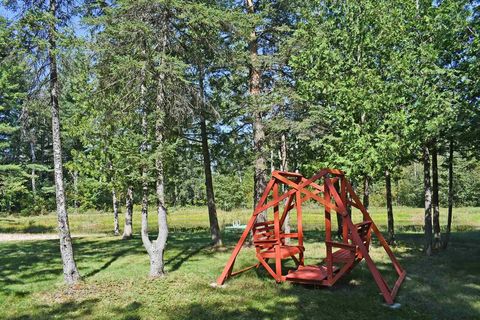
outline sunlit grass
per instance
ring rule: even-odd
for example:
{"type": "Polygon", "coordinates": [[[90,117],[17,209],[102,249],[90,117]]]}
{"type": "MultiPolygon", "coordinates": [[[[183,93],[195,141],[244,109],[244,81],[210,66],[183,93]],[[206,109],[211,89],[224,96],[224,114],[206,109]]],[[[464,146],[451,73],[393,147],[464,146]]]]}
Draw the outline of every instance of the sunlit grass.
{"type": "MultiPolygon", "coordinates": [[[[14,217],[10,216],[0,217],[0,232],[22,232],[45,233],[56,232],[57,218],[55,214],[49,214],[40,216],[26,217],[14,217]]],[[[96,233],[113,233],[113,217],[111,213],[87,212],[89,213],[70,214],[70,224],[72,232],[81,234],[96,233]]],[[[195,228],[209,228],[207,207],[188,207],[186,208],[173,208],[169,210],[168,220],[171,231],[195,228]]],[[[419,231],[423,224],[424,208],[395,207],[394,211],[396,228],[400,231],[419,231]]],[[[455,208],[453,215],[453,231],[465,231],[480,228],[480,208],[465,207],[467,208],[455,208]]],[[[305,206],[303,213],[304,228],[309,229],[324,229],[323,209],[319,207],[305,206]]],[[[219,210],[218,214],[220,226],[222,229],[236,221],[246,224],[251,215],[251,209],[237,209],[229,212],[219,210]]],[[[370,214],[380,229],[385,230],[387,224],[385,208],[370,208],[370,214]]],[[[137,206],[134,212],[134,232],[138,233],[140,229],[140,212],[137,206]]],[[[150,230],[154,230],[156,226],[156,217],[154,211],[149,216],[150,230]]],[[[446,224],[446,209],[441,208],[440,219],[443,228],[446,224]]],[[[123,211],[120,217],[120,228],[123,229],[123,211]]],[[[295,225],[295,217],[292,217],[292,224],[295,225]]]]}

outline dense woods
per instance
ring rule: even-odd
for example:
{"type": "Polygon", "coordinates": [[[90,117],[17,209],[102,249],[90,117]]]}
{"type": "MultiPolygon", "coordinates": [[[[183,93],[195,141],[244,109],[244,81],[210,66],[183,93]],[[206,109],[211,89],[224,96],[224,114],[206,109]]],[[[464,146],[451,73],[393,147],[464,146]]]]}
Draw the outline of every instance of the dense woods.
{"type": "MultiPolygon", "coordinates": [[[[259,198],[271,170],[300,170],[306,177],[324,166],[344,169],[367,206],[386,206],[389,218],[388,233],[390,242],[394,243],[394,205],[425,207],[425,248],[427,253],[449,243],[440,237],[441,225],[450,228],[453,206],[480,206],[480,39],[480,10],[477,1],[458,0],[304,1],[217,1],[157,0],[75,1],[63,0],[23,1],[5,0],[0,13],[0,212],[27,215],[43,214],[57,209],[66,263],[74,261],[67,217],[90,208],[112,212],[112,230],[130,239],[133,203],[142,207],[142,228],[142,239],[151,261],[150,276],[163,276],[163,253],[168,234],[167,208],[173,206],[208,206],[212,243],[222,245],[216,210],[252,206],[259,198]],[[153,211],[158,216],[158,237],[152,242],[148,236],[147,215],[153,211]],[[439,206],[449,207],[448,217],[439,217],[439,206]]],[[[78,276],[74,263],[65,269],[67,282],[75,282],[78,276]]]]}

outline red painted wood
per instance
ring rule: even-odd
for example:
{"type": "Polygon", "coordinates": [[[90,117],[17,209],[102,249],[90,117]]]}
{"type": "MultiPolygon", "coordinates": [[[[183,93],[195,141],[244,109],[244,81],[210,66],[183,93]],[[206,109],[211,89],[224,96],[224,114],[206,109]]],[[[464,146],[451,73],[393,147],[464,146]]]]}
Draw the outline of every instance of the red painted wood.
{"type": "Polygon", "coordinates": [[[387,303],[392,304],[406,275],[405,270],[401,267],[390,248],[351,186],[345,177],[343,171],[332,169],[323,169],[308,180],[297,173],[274,171],[270,180],[249,222],[217,282],[222,285],[228,277],[253,268],[262,265],[277,282],[288,281],[310,284],[332,286],[362,260],[365,260],[374,280],[387,303]],[[325,207],[326,257],[323,262],[327,265],[315,266],[303,266],[303,259],[304,249],[303,244],[302,203],[309,200],[314,200],[325,207]],[[376,235],[391,260],[393,265],[399,276],[391,290],[387,284],[370,256],[368,251],[372,232],[376,235]],[[257,252],[256,256],[259,262],[255,265],[236,272],[232,273],[235,260],[251,230],[253,234],[253,241],[257,252]],[[343,215],[343,242],[339,243],[331,241],[331,210],[343,215]],[[297,215],[297,232],[285,234],[281,230],[286,216],[294,207],[297,215]],[[347,211],[347,203],[361,210],[363,217],[363,222],[354,225],[347,211]],[[286,275],[282,274],[281,260],[293,258],[297,266],[297,270],[286,275]],[[255,223],[257,214],[273,207],[273,220],[259,223],[255,223]],[[287,238],[298,238],[298,245],[285,245],[283,240],[287,238]],[[279,184],[285,184],[289,189],[279,196],[279,184]],[[280,215],[280,202],[287,198],[282,215],[280,215]],[[267,262],[271,259],[275,259],[275,272],[267,262]],[[340,180],[340,193],[335,189],[334,184],[340,180]],[[271,193],[273,200],[266,202],[271,193]],[[323,184],[315,182],[323,179],[323,184]],[[313,187],[313,191],[306,188],[313,187]]]}

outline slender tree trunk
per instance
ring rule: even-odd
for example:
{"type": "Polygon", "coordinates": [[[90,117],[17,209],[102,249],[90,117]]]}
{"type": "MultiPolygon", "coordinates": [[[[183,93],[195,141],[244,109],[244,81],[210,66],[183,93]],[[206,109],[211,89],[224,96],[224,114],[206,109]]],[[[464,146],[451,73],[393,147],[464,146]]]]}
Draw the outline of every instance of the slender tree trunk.
{"type": "Polygon", "coordinates": [[[432,207],[431,190],[430,167],[430,156],[429,151],[427,145],[423,149],[423,154],[424,176],[424,205],[425,211],[424,220],[425,228],[424,226],[425,236],[425,241],[424,250],[427,255],[431,255],[432,251],[432,215],[431,211],[432,207]]]}
{"type": "MultiPolygon", "coordinates": [[[[288,156],[287,152],[288,152],[286,136],[283,132],[281,136],[280,157],[281,171],[288,171],[288,156]]],[[[289,233],[291,232],[290,219],[290,215],[288,212],[285,218],[283,228],[284,232],[288,234],[289,233]]],[[[290,238],[286,238],[284,243],[289,244],[290,242],[290,238]]],[[[282,190],[285,191],[285,189],[282,190]]]]}
{"type": "Polygon", "coordinates": [[[438,250],[441,246],[441,234],[439,216],[440,216],[439,205],[439,195],[438,172],[438,167],[437,158],[438,158],[436,145],[432,146],[432,195],[433,217],[433,225],[434,237],[433,248],[438,250]]]}
{"type": "Polygon", "coordinates": [[[74,213],[77,214],[78,214],[78,171],[76,170],[74,170],[72,174],[73,183],[74,195],[73,203],[74,209],[74,213]]]}
{"type": "Polygon", "coordinates": [[[387,169],[385,172],[386,197],[387,212],[388,230],[388,238],[387,240],[390,245],[393,245],[395,242],[394,222],[393,207],[392,201],[391,180],[390,171],[387,169]]]}
{"type": "Polygon", "coordinates": [[[211,238],[213,246],[222,246],[222,242],[220,230],[218,222],[214,192],[213,181],[211,169],[211,161],[207,135],[205,103],[204,89],[204,76],[203,72],[200,72],[199,80],[200,92],[200,99],[201,107],[200,122],[201,132],[202,148],[203,160],[205,177],[205,181],[209,218],[211,238]]]}
{"type": "MultiPolygon", "coordinates": [[[[264,148],[265,140],[265,134],[263,122],[263,114],[258,105],[255,98],[259,96],[260,92],[260,71],[258,65],[258,54],[257,50],[258,46],[256,32],[254,28],[250,35],[249,47],[250,57],[249,91],[250,97],[254,97],[252,100],[255,105],[253,113],[253,139],[255,159],[254,166],[254,206],[256,206],[264,191],[267,183],[267,172],[266,157],[264,148]]],[[[247,10],[248,14],[255,14],[255,9],[253,0],[245,0],[247,10]]],[[[266,221],[266,211],[257,216],[257,221],[266,221]]]]}
{"type": "Polygon", "coordinates": [[[363,203],[364,207],[368,210],[369,206],[369,182],[370,178],[367,176],[364,177],[363,194],[363,203]]]}
{"type": "MultiPolygon", "coordinates": [[[[76,283],[81,279],[76,265],[69,227],[68,215],[66,207],[66,202],[64,188],[61,141],[60,132],[60,127],[59,104],[58,99],[59,91],[56,55],[56,31],[55,22],[52,21],[49,25],[48,36],[49,47],[48,48],[48,56],[50,68],[50,99],[52,115],[52,133],[53,149],[54,171],[56,191],[56,199],[59,233],[61,257],[62,257],[64,278],[67,284],[71,285],[76,283]]],[[[50,0],[49,13],[54,17],[56,16],[56,0],[50,0]]]]}
{"type": "MultiPolygon", "coordinates": [[[[342,226],[343,220],[341,214],[340,215],[337,211],[336,215],[337,219],[337,230],[336,232],[337,238],[341,239],[343,235],[343,224],[342,226]]],[[[340,194],[341,190],[340,189],[340,183],[338,180],[334,185],[335,188],[338,194],[340,194]]]]}
{"type": "MultiPolygon", "coordinates": [[[[148,167],[147,163],[143,163],[141,168],[142,182],[141,227],[141,234],[142,242],[149,256],[150,264],[150,269],[149,276],[155,278],[163,275],[163,249],[159,251],[158,239],[164,236],[159,233],[157,240],[152,242],[149,238],[148,229],[148,167]]],[[[147,118],[148,114],[146,104],[146,65],[144,65],[140,72],[141,81],[140,96],[140,103],[142,112],[141,129],[144,139],[142,142],[140,149],[144,159],[148,157],[147,153],[148,135],[148,122],[147,118]]],[[[161,185],[159,185],[159,174],[158,170],[159,160],[161,156],[157,154],[156,161],[157,177],[156,186],[157,202],[160,205],[158,197],[159,192],[164,192],[159,188],[163,188],[163,181],[160,181],[161,185]]],[[[160,217],[160,211],[163,210],[163,204],[161,204],[162,208],[158,210],[158,217],[160,217]]],[[[158,128],[156,128],[156,139],[158,139],[158,128]]],[[[161,150],[161,146],[158,146],[157,153],[161,150]]],[[[165,225],[166,223],[166,212],[164,212],[165,218],[165,225]]],[[[159,87],[158,91],[163,91],[163,89],[159,87]]],[[[163,166],[161,169],[163,179],[163,166]]],[[[157,115],[159,119],[164,117],[157,115]]],[[[146,56],[144,48],[143,54],[146,56]]]]}
{"type": "Polygon", "coordinates": [[[274,151],[272,148],[270,151],[270,170],[271,174],[275,169],[274,156],[274,151]]]}
{"type": "Polygon", "coordinates": [[[129,185],[127,189],[126,198],[126,204],[125,217],[124,230],[123,234],[122,239],[126,240],[127,239],[131,239],[133,235],[133,224],[132,226],[133,218],[133,186],[129,185]]]}
{"type": "MultiPolygon", "coordinates": [[[[32,192],[35,202],[36,196],[36,171],[34,167],[32,167],[31,172],[31,184],[32,192]]],[[[36,163],[35,144],[33,136],[30,141],[30,145],[31,161],[32,165],[36,163]]]]}
{"type": "Polygon", "coordinates": [[[448,245],[450,239],[453,208],[453,194],[454,196],[453,189],[453,166],[454,146],[453,139],[451,139],[449,145],[448,171],[448,211],[447,226],[446,230],[445,239],[443,243],[443,248],[446,249],[448,245]]]}
{"type": "MultiPolygon", "coordinates": [[[[167,212],[166,210],[164,196],[164,170],[162,153],[160,149],[156,161],[157,180],[156,181],[157,208],[158,230],[158,235],[156,240],[152,245],[152,251],[150,255],[151,266],[150,267],[150,277],[160,277],[165,274],[164,267],[164,253],[168,236],[167,212]]],[[[163,121],[157,121],[156,132],[156,139],[159,147],[162,148],[163,144],[163,121]]]]}
{"type": "Polygon", "coordinates": [[[113,207],[114,223],[114,235],[117,236],[119,235],[119,226],[118,211],[119,207],[118,206],[118,202],[115,189],[114,187],[112,190],[112,203],[113,207]]]}
{"type": "MultiPolygon", "coordinates": [[[[149,274],[151,278],[157,278],[165,275],[164,266],[164,252],[168,236],[167,212],[166,211],[164,195],[164,175],[163,152],[165,124],[165,107],[164,84],[164,74],[160,72],[157,75],[156,111],[155,133],[156,151],[155,163],[156,175],[157,221],[158,219],[158,234],[155,241],[150,241],[148,234],[148,224],[147,201],[142,206],[142,241],[149,255],[150,261],[150,270],[149,274]]],[[[166,42],[166,23],[165,18],[161,20],[163,24],[160,33],[162,35],[160,51],[165,54],[166,42]]],[[[142,127],[146,136],[147,121],[146,112],[144,112],[142,122],[142,127]]],[[[144,177],[144,188],[146,186],[144,177]]],[[[159,65],[163,64],[162,60],[159,65]]],[[[146,96],[142,93],[142,97],[146,96]]]]}

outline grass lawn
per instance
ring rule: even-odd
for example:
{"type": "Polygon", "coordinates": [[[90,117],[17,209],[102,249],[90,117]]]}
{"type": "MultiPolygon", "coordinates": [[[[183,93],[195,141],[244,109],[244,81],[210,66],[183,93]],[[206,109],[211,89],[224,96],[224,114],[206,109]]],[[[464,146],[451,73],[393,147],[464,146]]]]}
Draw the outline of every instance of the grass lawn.
{"type": "MultiPolygon", "coordinates": [[[[480,209],[469,208],[455,211],[455,228],[449,248],[428,258],[422,254],[421,209],[397,208],[398,244],[393,250],[408,274],[397,298],[402,308],[391,309],[384,306],[382,297],[363,262],[333,288],[314,288],[290,284],[277,284],[261,269],[249,271],[229,280],[225,289],[214,289],[209,286],[220,273],[240,234],[233,232],[224,233],[226,251],[217,251],[209,248],[206,210],[179,210],[170,212],[169,221],[172,228],[165,257],[168,276],[154,281],[147,280],[148,258],[137,235],[133,240],[124,241],[112,236],[78,238],[74,240],[77,262],[85,282],[71,289],[62,285],[62,273],[57,240],[10,242],[0,244],[0,319],[241,319],[480,319],[480,209]]],[[[313,215],[313,208],[306,213],[306,263],[317,263],[325,254],[325,247],[317,239],[323,239],[321,215],[313,215]]],[[[34,218],[0,218],[0,232],[46,232],[55,230],[55,216],[48,215],[34,218]]],[[[78,233],[110,233],[110,214],[80,214],[71,216],[72,230],[78,233]]],[[[374,242],[371,249],[372,256],[388,280],[394,274],[383,253],[374,242]]],[[[236,268],[255,263],[254,250],[245,248],[238,258],[236,268]]],[[[220,214],[220,220],[229,225],[234,219],[243,219],[248,216],[247,212],[220,214]]],[[[384,212],[373,208],[372,215],[381,228],[385,226],[384,212]]]]}
{"type": "MultiPolygon", "coordinates": [[[[16,232],[31,233],[56,233],[57,221],[56,215],[52,213],[47,215],[24,217],[0,216],[0,233],[12,233],[16,232]]],[[[72,233],[82,234],[95,233],[113,234],[113,217],[111,213],[94,212],[75,214],[70,210],[69,218],[72,233]]],[[[192,208],[174,208],[169,210],[168,220],[170,229],[175,232],[193,228],[198,229],[209,228],[207,207],[194,207],[192,208]]],[[[423,208],[394,207],[395,223],[398,231],[420,232],[423,224],[423,208]]],[[[480,228],[480,207],[454,208],[453,231],[471,231],[480,228]]],[[[323,211],[319,208],[305,206],[303,213],[304,229],[324,229],[323,211]]],[[[246,209],[241,209],[230,212],[219,211],[219,222],[222,228],[227,225],[231,225],[233,221],[240,220],[241,223],[246,224],[250,217],[252,212],[246,209]]],[[[369,212],[379,228],[385,230],[387,225],[385,208],[370,208],[369,212]]],[[[140,233],[140,208],[135,207],[134,214],[134,233],[140,233]]],[[[149,216],[150,229],[154,231],[156,224],[156,213],[152,211],[149,216]]],[[[441,208],[441,225],[446,224],[446,209],[441,208]]],[[[120,217],[121,229],[123,229],[123,212],[120,217]]],[[[294,218],[291,223],[295,224],[294,218]]]]}

